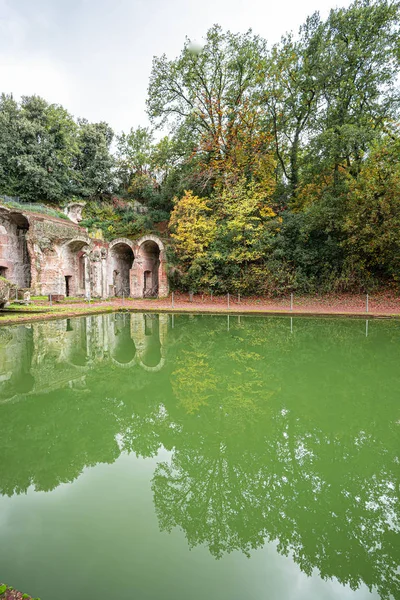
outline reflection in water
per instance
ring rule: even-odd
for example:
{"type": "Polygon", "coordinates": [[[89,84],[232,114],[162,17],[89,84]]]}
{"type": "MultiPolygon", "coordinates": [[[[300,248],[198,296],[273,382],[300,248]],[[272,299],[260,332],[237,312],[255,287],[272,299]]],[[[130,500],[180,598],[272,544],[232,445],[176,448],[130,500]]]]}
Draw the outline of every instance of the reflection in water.
{"type": "Polygon", "coordinates": [[[135,344],[131,336],[131,331],[129,326],[130,314],[116,314],[114,321],[114,335],[115,343],[112,352],[112,356],[117,363],[124,364],[132,363],[135,357],[136,351],[135,344]]]}
{"type": "Polygon", "coordinates": [[[137,456],[154,457],[162,447],[171,452],[170,460],[157,463],[152,482],[154,503],[160,527],[168,532],[176,526],[183,530],[191,547],[204,543],[216,558],[236,549],[248,555],[269,540],[277,540],[279,553],[290,554],[307,575],[317,568],[322,578],[334,578],[354,589],[363,583],[379,591],[380,598],[399,597],[399,422],[398,392],[400,383],[399,356],[400,327],[397,322],[369,322],[368,337],[361,321],[230,318],[228,329],[226,318],[175,316],[173,329],[170,316],[122,313],[0,329],[0,421],[5,424],[0,451],[0,494],[21,494],[29,488],[46,491],[77,478],[86,466],[114,462],[121,452],[134,452],[137,456]]]}

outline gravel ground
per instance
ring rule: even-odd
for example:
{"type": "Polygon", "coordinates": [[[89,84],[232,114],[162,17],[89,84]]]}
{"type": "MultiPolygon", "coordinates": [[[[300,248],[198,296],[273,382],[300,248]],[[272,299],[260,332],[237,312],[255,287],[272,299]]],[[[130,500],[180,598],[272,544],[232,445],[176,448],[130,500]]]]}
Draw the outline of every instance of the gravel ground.
{"type": "Polygon", "coordinates": [[[33,305],[27,307],[19,306],[15,310],[13,306],[0,313],[0,324],[20,323],[53,318],[64,318],[94,313],[107,312],[124,309],[129,310],[197,313],[195,312],[255,314],[326,315],[359,316],[370,318],[375,317],[400,317],[400,296],[386,292],[368,296],[368,312],[366,295],[342,294],[307,297],[293,295],[292,311],[290,296],[285,298],[271,298],[251,297],[241,298],[236,295],[229,295],[229,308],[227,296],[212,296],[208,294],[198,294],[191,296],[187,294],[174,293],[173,304],[171,295],[164,299],[115,299],[103,301],[94,301],[90,303],[76,299],[55,303],[50,307],[49,302],[45,300],[39,300],[33,305]]]}

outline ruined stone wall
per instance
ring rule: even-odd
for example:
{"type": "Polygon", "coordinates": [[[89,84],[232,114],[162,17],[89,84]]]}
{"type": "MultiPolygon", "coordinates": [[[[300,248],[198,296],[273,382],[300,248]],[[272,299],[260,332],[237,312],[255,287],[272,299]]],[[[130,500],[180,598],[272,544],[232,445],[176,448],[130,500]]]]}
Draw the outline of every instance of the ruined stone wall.
{"type": "Polygon", "coordinates": [[[134,254],[134,245],[128,238],[117,238],[111,242],[109,246],[108,269],[107,269],[109,285],[109,295],[114,296],[131,296],[130,276],[130,272],[136,257],[134,254]]]}
{"type": "Polygon", "coordinates": [[[40,214],[12,211],[4,207],[0,207],[0,275],[5,277],[20,288],[30,288],[32,295],[50,295],[93,297],[131,296],[139,298],[145,296],[166,296],[168,292],[167,266],[164,246],[159,238],[149,235],[142,238],[135,243],[126,238],[120,238],[110,243],[90,238],[87,231],[76,224],[59,218],[44,216],[40,214]]]}
{"type": "Polygon", "coordinates": [[[77,295],[83,292],[84,285],[83,262],[79,254],[85,247],[89,248],[90,238],[84,229],[67,221],[35,215],[29,215],[28,247],[31,258],[31,285],[33,293],[38,295],[59,294],[66,295],[66,277],[70,277],[70,295],[77,295]]]}
{"type": "Polygon", "coordinates": [[[141,238],[136,242],[134,250],[135,260],[131,272],[131,295],[136,298],[141,298],[151,286],[156,289],[158,297],[164,297],[168,295],[168,284],[166,255],[164,246],[160,239],[152,235],[148,235],[141,238]],[[149,272],[151,275],[151,283],[147,285],[146,276],[149,272]]]}
{"type": "Polygon", "coordinates": [[[22,214],[14,212],[0,206],[0,275],[4,277],[21,288],[30,288],[31,280],[30,259],[28,251],[27,236],[29,224],[27,220],[22,214]]]}

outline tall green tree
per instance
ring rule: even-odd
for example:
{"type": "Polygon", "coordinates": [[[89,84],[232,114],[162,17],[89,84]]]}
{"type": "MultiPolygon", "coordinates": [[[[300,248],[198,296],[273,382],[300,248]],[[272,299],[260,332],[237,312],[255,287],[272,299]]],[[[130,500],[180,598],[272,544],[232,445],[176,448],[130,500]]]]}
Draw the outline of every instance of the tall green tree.
{"type": "Polygon", "coordinates": [[[78,140],[78,150],[75,157],[75,163],[74,168],[78,193],[83,196],[95,196],[112,193],[115,185],[115,174],[114,172],[115,160],[111,152],[111,146],[114,135],[113,131],[109,125],[105,122],[95,123],[89,123],[86,119],[77,120],[79,125],[78,140]]]}
{"type": "Polygon", "coordinates": [[[347,234],[345,243],[347,252],[347,267],[350,271],[354,269],[359,272],[359,279],[363,279],[367,284],[371,277],[380,280],[394,280],[398,282],[400,278],[400,241],[398,233],[400,225],[400,138],[392,139],[388,136],[377,143],[361,166],[358,178],[352,181],[350,191],[345,223],[345,229],[347,234]]]}
{"type": "Polygon", "coordinates": [[[302,151],[310,134],[313,130],[321,101],[321,55],[323,51],[322,45],[321,22],[319,14],[314,13],[301,28],[299,38],[295,39],[292,34],[283,37],[278,45],[273,46],[268,59],[267,73],[260,101],[266,113],[266,127],[273,133],[274,148],[279,167],[277,174],[277,179],[286,183],[286,200],[295,197],[301,176],[300,172],[302,151]]]}
{"type": "Polygon", "coordinates": [[[327,20],[321,27],[324,50],[321,61],[322,104],[318,118],[318,130],[309,147],[310,155],[317,158],[318,171],[333,170],[335,184],[340,180],[340,167],[344,166],[353,176],[357,175],[363,155],[367,151],[370,144],[391,124],[398,114],[400,95],[396,86],[399,66],[396,50],[400,34],[399,21],[400,4],[396,1],[386,0],[356,0],[348,9],[340,8],[331,11],[327,20]]]}
{"type": "Polygon", "coordinates": [[[153,136],[149,128],[139,127],[136,129],[131,128],[127,134],[123,133],[117,137],[117,166],[118,176],[121,182],[122,188],[127,191],[132,182],[133,177],[138,176],[149,175],[151,168],[151,159],[153,148],[153,136]]]}
{"type": "MultiPolygon", "coordinates": [[[[179,58],[169,61],[165,55],[154,58],[147,101],[148,115],[157,126],[168,126],[173,134],[182,136],[182,129],[188,141],[188,152],[200,155],[203,163],[222,161],[229,157],[235,145],[236,133],[246,129],[248,116],[252,114],[254,92],[259,86],[265,74],[266,41],[250,32],[242,35],[222,31],[221,27],[215,25],[207,32],[204,47],[200,54],[192,54],[188,39],[179,58]]],[[[210,182],[207,168],[203,167],[205,177],[204,186],[210,182]]]]}
{"type": "Polygon", "coordinates": [[[28,200],[60,201],[71,192],[71,181],[73,156],[77,149],[76,135],[77,126],[72,117],[63,107],[49,103],[37,96],[23,97],[20,106],[12,98],[3,95],[0,104],[0,128],[1,134],[0,151],[2,155],[0,180],[4,192],[28,200]]]}

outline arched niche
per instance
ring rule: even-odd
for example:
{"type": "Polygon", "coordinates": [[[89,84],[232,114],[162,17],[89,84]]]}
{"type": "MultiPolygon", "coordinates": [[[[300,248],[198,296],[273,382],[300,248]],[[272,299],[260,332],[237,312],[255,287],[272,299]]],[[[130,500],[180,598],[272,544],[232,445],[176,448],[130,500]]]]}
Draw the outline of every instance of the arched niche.
{"type": "Polygon", "coordinates": [[[5,226],[1,224],[0,227],[0,277],[8,278],[9,264],[8,260],[9,258],[9,243],[8,234],[7,230],[5,226]]]}
{"type": "Polygon", "coordinates": [[[8,258],[9,262],[7,275],[11,281],[21,288],[29,288],[31,284],[31,259],[28,248],[28,242],[29,222],[27,217],[23,213],[13,211],[9,213],[9,231],[2,235],[2,246],[1,253],[3,256],[8,253],[8,258]]]}
{"type": "Polygon", "coordinates": [[[113,241],[109,247],[109,295],[119,297],[131,295],[130,284],[130,272],[135,258],[133,249],[134,247],[131,241],[125,238],[120,238],[113,241]]]}
{"type": "Polygon", "coordinates": [[[136,242],[136,255],[135,268],[133,269],[132,288],[132,295],[137,298],[153,297],[154,298],[167,295],[168,291],[166,272],[165,248],[161,240],[157,236],[149,235],[143,237],[136,242]]]}
{"type": "Polygon", "coordinates": [[[17,212],[10,212],[9,217],[11,222],[15,224],[19,229],[26,231],[28,231],[29,227],[29,222],[26,216],[21,213],[17,212]]]}
{"type": "Polygon", "coordinates": [[[89,284],[88,279],[86,263],[90,247],[87,239],[81,237],[77,237],[64,244],[61,251],[62,259],[62,271],[60,275],[60,293],[66,296],[79,296],[84,295],[89,292],[86,288],[89,284]]]}

